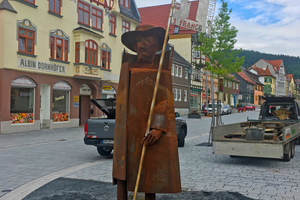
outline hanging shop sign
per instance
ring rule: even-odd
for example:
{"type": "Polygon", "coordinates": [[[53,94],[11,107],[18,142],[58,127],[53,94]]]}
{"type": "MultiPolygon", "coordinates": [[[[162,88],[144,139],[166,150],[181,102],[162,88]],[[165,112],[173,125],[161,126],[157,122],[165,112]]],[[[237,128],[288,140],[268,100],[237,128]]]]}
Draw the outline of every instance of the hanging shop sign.
{"type": "Polygon", "coordinates": [[[36,70],[51,72],[63,74],[66,74],[66,66],[52,63],[46,63],[38,61],[25,58],[18,58],[18,67],[19,67],[36,70]]]}

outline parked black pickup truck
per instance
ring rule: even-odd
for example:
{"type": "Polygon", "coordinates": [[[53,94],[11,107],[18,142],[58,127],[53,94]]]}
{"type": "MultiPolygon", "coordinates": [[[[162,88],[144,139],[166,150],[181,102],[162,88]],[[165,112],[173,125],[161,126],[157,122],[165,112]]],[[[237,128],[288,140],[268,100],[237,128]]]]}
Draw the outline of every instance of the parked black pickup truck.
{"type": "MultiPolygon", "coordinates": [[[[113,149],[114,141],[115,116],[116,102],[116,98],[112,98],[108,99],[91,99],[91,102],[104,112],[107,117],[106,118],[88,119],[85,125],[84,130],[84,143],[87,145],[92,145],[96,146],[99,154],[103,156],[107,156],[110,155],[113,149]]],[[[179,147],[183,147],[185,143],[185,138],[187,134],[187,125],[184,119],[180,117],[179,113],[176,112],[175,115],[178,144],[179,147]]]]}

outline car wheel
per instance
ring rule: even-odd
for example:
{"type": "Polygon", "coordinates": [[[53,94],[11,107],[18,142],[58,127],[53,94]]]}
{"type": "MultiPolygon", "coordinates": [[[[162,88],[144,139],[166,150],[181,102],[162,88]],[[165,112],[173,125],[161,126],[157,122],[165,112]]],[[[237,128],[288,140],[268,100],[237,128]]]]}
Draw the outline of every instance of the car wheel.
{"type": "Polygon", "coordinates": [[[291,144],[291,158],[293,158],[295,154],[295,141],[292,141],[291,144]]]}
{"type": "Polygon", "coordinates": [[[184,147],[185,143],[185,134],[186,136],[184,128],[181,128],[180,134],[178,140],[178,147],[184,147]]]}
{"type": "Polygon", "coordinates": [[[112,147],[97,147],[97,149],[98,153],[102,156],[106,156],[110,155],[112,151],[112,147]]]}
{"type": "Polygon", "coordinates": [[[287,161],[286,162],[290,161],[291,157],[291,145],[292,147],[291,143],[286,144],[288,145],[287,149],[288,147],[288,153],[286,154],[284,154],[283,161],[287,161]]]}

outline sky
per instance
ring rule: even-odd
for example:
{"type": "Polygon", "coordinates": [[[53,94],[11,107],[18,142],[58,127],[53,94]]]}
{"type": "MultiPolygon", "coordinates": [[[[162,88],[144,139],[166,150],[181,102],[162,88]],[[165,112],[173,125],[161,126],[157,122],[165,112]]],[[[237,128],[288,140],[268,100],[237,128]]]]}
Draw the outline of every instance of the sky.
{"type": "MultiPolygon", "coordinates": [[[[234,26],[238,29],[236,48],[241,48],[245,50],[251,50],[273,54],[280,54],[294,56],[300,56],[300,0],[225,0],[228,4],[228,8],[232,10],[230,22],[232,26],[234,26]]],[[[159,5],[170,4],[172,0],[136,0],[137,7],[145,7],[159,5]]],[[[216,16],[221,5],[221,0],[217,0],[217,5],[215,14],[216,16]]]]}

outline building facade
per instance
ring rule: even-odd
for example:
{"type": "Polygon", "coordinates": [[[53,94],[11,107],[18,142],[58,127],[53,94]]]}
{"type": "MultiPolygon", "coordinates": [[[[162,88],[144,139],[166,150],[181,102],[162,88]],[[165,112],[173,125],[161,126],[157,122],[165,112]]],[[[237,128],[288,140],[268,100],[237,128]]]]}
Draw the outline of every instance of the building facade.
{"type": "Polygon", "coordinates": [[[72,127],[84,124],[87,118],[100,116],[99,109],[89,103],[91,98],[105,98],[114,97],[117,90],[123,47],[121,40],[122,33],[134,29],[140,21],[137,9],[133,0],[116,2],[112,1],[88,0],[69,1],[53,0],[46,1],[24,0],[9,1],[3,0],[0,4],[0,97],[0,133],[36,130],[42,128],[51,128],[72,127]]]}
{"type": "Polygon", "coordinates": [[[239,103],[241,104],[245,104],[250,103],[254,104],[254,92],[255,82],[251,80],[243,70],[242,71],[237,73],[234,77],[240,81],[239,93],[240,93],[239,103]]]}
{"type": "MultiPolygon", "coordinates": [[[[172,67],[171,71],[172,75],[172,82],[173,88],[174,102],[175,112],[177,112],[181,115],[188,115],[190,102],[188,100],[193,101],[193,98],[189,98],[190,96],[190,83],[191,79],[190,72],[192,68],[192,65],[188,62],[175,51],[174,51],[172,63],[172,67]]],[[[192,106],[193,102],[191,102],[192,106]]]]}
{"type": "Polygon", "coordinates": [[[296,91],[295,82],[293,74],[287,74],[286,77],[286,96],[292,97],[296,97],[296,91]]]}
{"type": "Polygon", "coordinates": [[[253,68],[249,68],[249,71],[253,73],[257,73],[259,76],[259,80],[263,85],[264,83],[264,87],[263,94],[266,95],[275,95],[275,77],[273,76],[268,68],[259,68],[255,66],[253,68]]]}
{"type": "Polygon", "coordinates": [[[269,69],[271,74],[275,77],[275,95],[278,96],[285,96],[286,94],[286,76],[285,69],[284,65],[283,60],[270,60],[260,59],[260,60],[253,64],[250,68],[254,68],[254,66],[263,69],[269,69]]]}
{"type": "Polygon", "coordinates": [[[238,103],[238,98],[240,85],[240,81],[238,79],[234,78],[232,79],[221,79],[220,82],[219,90],[220,92],[220,97],[219,97],[221,101],[224,105],[236,106],[238,103]]]}

